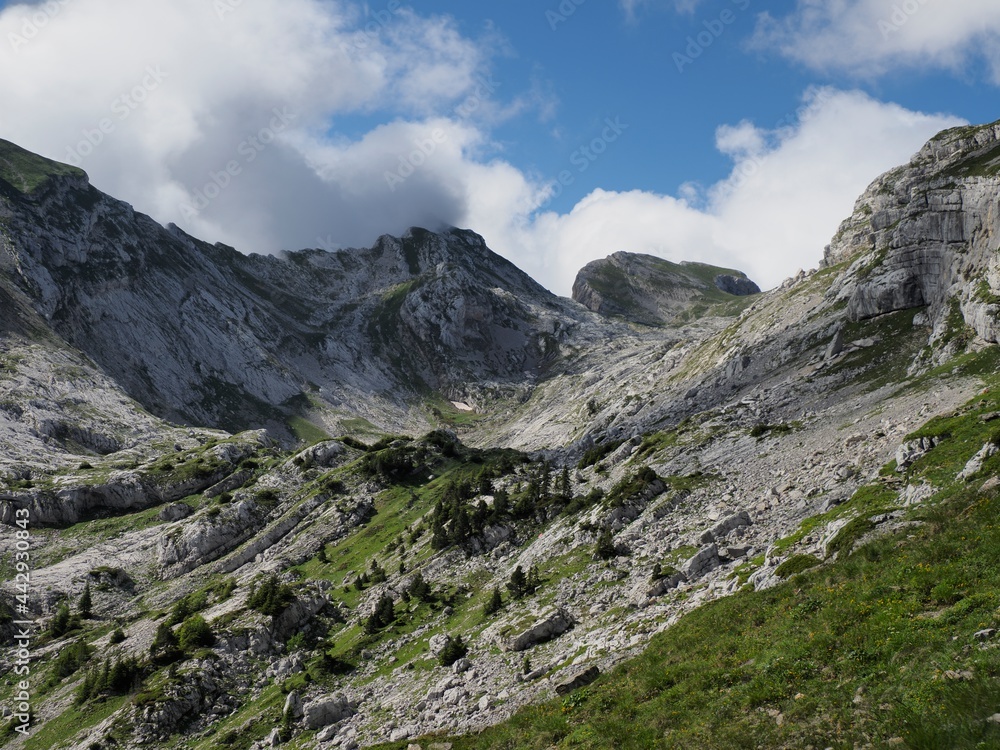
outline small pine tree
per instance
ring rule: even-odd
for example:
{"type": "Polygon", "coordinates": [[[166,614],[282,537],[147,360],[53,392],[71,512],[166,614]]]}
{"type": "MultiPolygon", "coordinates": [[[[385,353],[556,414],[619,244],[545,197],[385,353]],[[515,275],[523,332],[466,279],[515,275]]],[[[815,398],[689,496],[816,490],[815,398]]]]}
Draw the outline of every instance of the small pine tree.
{"type": "Polygon", "coordinates": [[[507,587],[514,599],[519,600],[523,598],[528,593],[527,588],[527,578],[521,566],[519,564],[512,573],[507,585],[507,587]]]}
{"type": "Polygon", "coordinates": [[[617,556],[617,550],[613,540],[612,534],[610,528],[606,528],[601,531],[595,549],[595,556],[602,560],[610,560],[617,556]]]}
{"type": "Polygon", "coordinates": [[[279,739],[283,742],[287,743],[292,739],[294,726],[291,711],[284,711],[279,729],[279,739]]]}
{"type": "Polygon", "coordinates": [[[215,641],[215,636],[211,627],[204,618],[199,615],[194,615],[183,622],[178,630],[177,637],[180,648],[185,652],[189,653],[199,647],[207,647],[213,645],[215,641]]]}
{"type": "Polygon", "coordinates": [[[94,691],[95,677],[95,670],[87,670],[81,683],[76,692],[75,701],[78,705],[85,703],[90,698],[94,691]]]}
{"type": "Polygon", "coordinates": [[[551,466],[548,460],[545,460],[542,465],[541,471],[538,483],[538,490],[539,496],[538,498],[541,503],[546,503],[551,499],[552,477],[551,466]]]}
{"type": "Polygon", "coordinates": [[[84,619],[90,619],[92,614],[92,599],[90,586],[88,581],[85,586],[78,603],[78,608],[80,616],[84,619]]]}
{"type": "Polygon", "coordinates": [[[525,588],[526,594],[533,594],[541,585],[540,573],[538,569],[537,565],[533,564],[530,569],[526,579],[525,588]]]}
{"type": "Polygon", "coordinates": [[[421,601],[429,601],[433,598],[431,588],[420,572],[417,572],[413,578],[408,589],[411,596],[421,601]]]}
{"type": "Polygon", "coordinates": [[[494,490],[493,484],[486,470],[484,468],[479,474],[477,480],[477,492],[481,495],[492,495],[494,490]]]}
{"type": "Polygon", "coordinates": [[[451,539],[456,544],[461,545],[468,541],[472,533],[472,528],[468,512],[464,503],[457,507],[453,517],[451,539]]]}
{"type": "Polygon", "coordinates": [[[488,617],[500,611],[503,606],[502,596],[499,587],[495,586],[489,598],[484,605],[484,616],[488,617]]]}
{"type": "Polygon", "coordinates": [[[320,546],[317,556],[318,561],[323,564],[329,563],[329,559],[327,555],[326,549],[326,545],[324,544],[320,546]]]}
{"type": "Polygon", "coordinates": [[[165,622],[161,622],[158,627],[151,645],[150,650],[151,657],[155,660],[167,660],[175,658],[179,656],[178,639],[169,625],[165,622]]]}
{"type": "Polygon", "coordinates": [[[378,615],[379,621],[382,627],[390,626],[396,618],[393,598],[387,595],[383,595],[379,600],[376,611],[378,615]]]}
{"type": "Polygon", "coordinates": [[[371,583],[376,584],[385,582],[387,578],[385,571],[379,564],[377,560],[373,559],[370,564],[370,571],[369,579],[371,583]]]}
{"type": "Polygon", "coordinates": [[[573,491],[569,468],[568,466],[564,466],[561,473],[559,483],[559,499],[565,504],[570,502],[573,498],[573,491]]]}
{"type": "Polygon", "coordinates": [[[500,488],[494,493],[493,514],[494,519],[502,519],[510,512],[509,499],[509,495],[506,489],[500,488]]]}
{"type": "Polygon", "coordinates": [[[464,642],[461,635],[458,635],[453,638],[450,637],[439,657],[440,664],[445,667],[450,666],[460,659],[465,657],[468,652],[468,648],[464,642]]]}
{"type": "Polygon", "coordinates": [[[446,522],[439,518],[434,521],[432,534],[431,545],[434,550],[441,550],[446,549],[450,544],[450,538],[444,523],[446,522]]]}
{"type": "Polygon", "coordinates": [[[71,621],[71,615],[69,607],[64,601],[57,609],[49,628],[49,633],[55,637],[63,636],[70,629],[71,621]]]}

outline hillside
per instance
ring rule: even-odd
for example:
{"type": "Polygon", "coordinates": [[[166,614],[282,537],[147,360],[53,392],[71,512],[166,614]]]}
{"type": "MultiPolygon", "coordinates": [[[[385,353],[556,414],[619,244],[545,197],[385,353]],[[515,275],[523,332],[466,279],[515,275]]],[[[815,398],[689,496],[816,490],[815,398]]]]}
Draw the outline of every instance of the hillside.
{"type": "Polygon", "coordinates": [[[749,302],[747,298],[760,293],[759,287],[741,272],[698,263],[677,264],[651,256],[618,252],[605,259],[590,263],[579,272],[573,287],[573,299],[595,312],[608,317],[621,317],[636,323],[651,325],[673,324],[717,315],[730,316],[738,312],[749,302]]]}
{"type": "MultiPolygon", "coordinates": [[[[621,273],[604,299],[640,304],[655,320],[553,297],[463,229],[385,237],[370,249],[248,257],[162,227],[91,187],[84,176],[43,165],[33,189],[5,180],[0,215],[2,323],[0,567],[13,582],[19,511],[31,518],[34,734],[4,736],[9,747],[296,748],[365,746],[483,748],[988,747],[997,742],[997,618],[998,386],[1000,124],[947,131],[867,190],[828,248],[822,267],[755,295],[739,272],[618,254],[580,273],[592,290],[621,273]]],[[[9,649],[0,658],[0,700],[16,695],[9,649]]],[[[5,584],[0,629],[11,640],[16,589],[5,584]]]]}

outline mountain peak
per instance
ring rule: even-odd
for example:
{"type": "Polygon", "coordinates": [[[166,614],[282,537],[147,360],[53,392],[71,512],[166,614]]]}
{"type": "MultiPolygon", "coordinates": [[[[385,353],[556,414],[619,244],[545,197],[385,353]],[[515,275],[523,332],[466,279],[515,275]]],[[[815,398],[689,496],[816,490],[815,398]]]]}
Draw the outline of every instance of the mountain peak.
{"type": "Polygon", "coordinates": [[[695,262],[674,263],[654,256],[617,251],[607,258],[590,263],[579,272],[573,287],[573,298],[593,311],[608,317],[621,317],[633,322],[655,326],[678,323],[711,314],[731,314],[742,308],[746,297],[760,293],[760,288],[742,272],[695,262]]]}

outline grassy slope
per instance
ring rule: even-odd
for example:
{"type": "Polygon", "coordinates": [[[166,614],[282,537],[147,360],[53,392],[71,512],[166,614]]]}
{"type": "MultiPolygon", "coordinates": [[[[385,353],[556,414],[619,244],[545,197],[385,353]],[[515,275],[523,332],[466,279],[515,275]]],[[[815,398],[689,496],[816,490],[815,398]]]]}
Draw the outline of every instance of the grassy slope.
{"type": "Polygon", "coordinates": [[[21,192],[30,193],[43,184],[48,177],[58,175],[67,175],[84,176],[84,172],[78,168],[52,161],[31,153],[7,141],[0,139],[0,178],[21,192]]]}
{"type": "MultiPolygon", "coordinates": [[[[581,691],[520,712],[514,718],[479,735],[452,739],[456,750],[488,748],[773,748],[891,746],[915,749],[1000,747],[1000,726],[986,720],[1000,709],[1000,651],[974,638],[979,630],[1000,626],[1000,491],[979,492],[985,479],[1000,472],[1000,456],[990,460],[981,476],[965,485],[954,476],[985,441],[997,438],[995,423],[980,419],[1000,408],[1000,377],[990,374],[990,389],[951,418],[934,420],[916,434],[941,436],[943,442],[911,469],[910,482],[932,481],[939,490],[930,503],[909,513],[914,524],[862,542],[854,551],[848,538],[841,555],[766,592],[744,591],[699,609],[653,640],[648,651],[581,691]]],[[[878,483],[864,488],[839,512],[854,511],[864,520],[896,495],[878,483]]],[[[863,532],[871,524],[854,524],[845,534],[863,532]]]]}

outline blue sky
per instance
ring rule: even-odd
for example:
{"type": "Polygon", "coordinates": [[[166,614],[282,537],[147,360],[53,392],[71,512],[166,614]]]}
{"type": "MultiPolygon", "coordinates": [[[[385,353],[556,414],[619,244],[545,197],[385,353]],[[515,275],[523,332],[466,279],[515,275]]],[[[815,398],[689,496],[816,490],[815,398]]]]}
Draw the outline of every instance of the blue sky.
{"type": "Polygon", "coordinates": [[[865,186],[881,172],[904,161],[943,126],[1000,119],[996,95],[1000,72],[1000,5],[990,0],[771,0],[511,0],[487,3],[304,0],[57,0],[29,5],[0,2],[0,136],[86,169],[96,185],[159,219],[248,252],[361,246],[414,225],[466,225],[553,290],[566,295],[579,266],[620,249],[740,267],[767,287],[819,262],[824,247],[865,186]]]}

